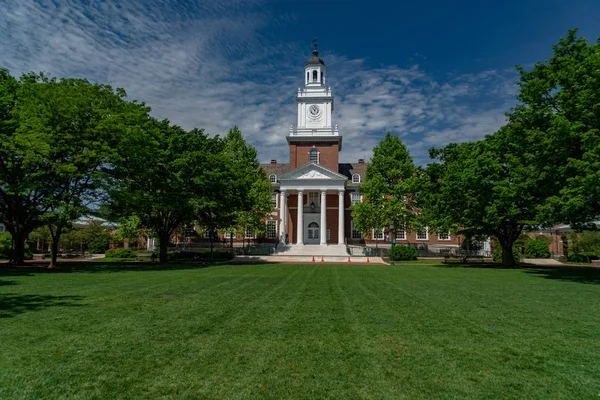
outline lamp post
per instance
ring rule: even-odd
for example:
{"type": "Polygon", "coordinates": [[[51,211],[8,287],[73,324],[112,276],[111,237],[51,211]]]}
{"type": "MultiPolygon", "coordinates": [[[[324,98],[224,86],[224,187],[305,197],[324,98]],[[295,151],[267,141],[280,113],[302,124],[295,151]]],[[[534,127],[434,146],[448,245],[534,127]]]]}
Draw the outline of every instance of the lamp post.
{"type": "Polygon", "coordinates": [[[391,237],[391,244],[390,257],[390,261],[391,265],[394,265],[393,254],[394,245],[396,244],[395,227],[393,222],[391,222],[389,228],[390,233],[391,237]]]}

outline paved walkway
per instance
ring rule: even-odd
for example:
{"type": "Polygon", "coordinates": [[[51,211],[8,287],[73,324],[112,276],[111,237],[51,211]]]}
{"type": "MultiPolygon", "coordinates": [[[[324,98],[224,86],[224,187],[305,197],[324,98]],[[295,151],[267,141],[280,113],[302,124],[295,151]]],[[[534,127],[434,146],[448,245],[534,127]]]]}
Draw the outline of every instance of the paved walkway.
{"type": "Polygon", "coordinates": [[[315,256],[314,258],[311,256],[290,256],[274,255],[272,256],[237,256],[231,261],[235,263],[302,263],[306,264],[311,263],[336,263],[340,264],[344,263],[369,264],[376,264],[383,265],[387,263],[384,263],[381,257],[353,257],[347,256],[343,257],[339,256],[315,256]]]}
{"type": "Polygon", "coordinates": [[[523,262],[527,264],[541,265],[548,266],[569,266],[555,259],[550,258],[546,259],[545,259],[524,258],[523,262]]]}

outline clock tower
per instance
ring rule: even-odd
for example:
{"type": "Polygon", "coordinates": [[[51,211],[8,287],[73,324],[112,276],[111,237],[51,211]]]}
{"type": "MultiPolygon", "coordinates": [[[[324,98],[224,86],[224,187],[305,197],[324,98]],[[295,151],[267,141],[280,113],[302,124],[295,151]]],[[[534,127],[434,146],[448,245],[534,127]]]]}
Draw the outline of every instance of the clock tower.
{"type": "Polygon", "coordinates": [[[290,147],[290,168],[296,168],[308,162],[318,163],[333,171],[337,172],[339,158],[338,154],[342,145],[342,138],[339,134],[337,125],[333,125],[331,116],[334,108],[334,102],[331,88],[326,86],[326,73],[327,69],[323,60],[319,58],[316,45],[312,57],[308,60],[304,68],[304,88],[298,88],[296,99],[298,112],[297,125],[291,126],[287,140],[290,147]]]}

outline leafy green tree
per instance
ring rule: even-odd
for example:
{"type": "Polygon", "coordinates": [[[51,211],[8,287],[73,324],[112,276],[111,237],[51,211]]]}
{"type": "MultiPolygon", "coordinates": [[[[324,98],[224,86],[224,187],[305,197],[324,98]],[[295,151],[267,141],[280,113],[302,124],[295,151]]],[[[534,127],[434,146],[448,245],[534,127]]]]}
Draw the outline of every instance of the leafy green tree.
{"type": "Polygon", "coordinates": [[[118,228],[115,234],[115,239],[122,241],[129,240],[129,244],[133,241],[137,242],[140,236],[141,220],[137,215],[131,215],[133,216],[123,217],[119,219],[118,228]]]}
{"type": "Polygon", "coordinates": [[[540,235],[528,241],[525,247],[525,257],[530,258],[550,258],[551,254],[549,248],[550,242],[551,244],[551,239],[546,236],[540,235]]]}
{"type": "Polygon", "coordinates": [[[530,139],[524,135],[519,135],[514,126],[509,124],[481,141],[469,143],[451,144],[442,149],[432,149],[429,154],[439,162],[428,165],[429,182],[422,187],[426,193],[423,210],[430,225],[448,227],[455,232],[470,235],[494,235],[498,240],[502,249],[503,265],[514,266],[515,262],[511,255],[514,244],[526,227],[535,226],[543,222],[543,201],[548,195],[548,177],[537,170],[535,162],[529,162],[522,155],[530,139]]]}
{"type": "Polygon", "coordinates": [[[218,196],[199,205],[198,210],[198,223],[211,233],[218,230],[228,231],[233,228],[237,231],[243,231],[248,230],[258,232],[264,232],[264,219],[272,211],[271,196],[272,191],[269,180],[258,162],[256,149],[245,142],[241,132],[236,126],[229,131],[222,141],[222,150],[218,156],[222,168],[214,177],[218,179],[212,181],[213,186],[218,189],[218,196]]]}
{"type": "Polygon", "coordinates": [[[159,242],[159,259],[161,263],[167,262],[167,252],[169,240],[175,229],[196,219],[198,210],[207,205],[217,203],[220,194],[219,190],[223,188],[220,155],[222,148],[221,140],[217,138],[209,138],[202,130],[194,129],[188,132],[177,126],[173,126],[167,120],[159,121],[150,118],[145,124],[129,131],[117,145],[111,164],[113,168],[109,171],[111,186],[109,190],[111,197],[111,208],[115,216],[138,216],[143,227],[151,229],[157,234],[159,242]]]}
{"type": "Polygon", "coordinates": [[[416,167],[407,149],[397,136],[393,136],[388,132],[384,139],[374,148],[371,162],[367,167],[365,181],[360,188],[360,192],[363,197],[363,201],[355,204],[352,208],[353,217],[355,228],[361,231],[366,237],[370,236],[371,229],[386,229],[392,223],[397,227],[403,226],[408,231],[424,228],[418,213],[417,192],[421,175],[416,167]]]}
{"type": "Polygon", "coordinates": [[[19,80],[10,75],[8,71],[0,68],[0,220],[11,234],[14,245],[10,261],[16,264],[22,264],[25,259],[25,242],[30,232],[43,224],[40,217],[47,209],[43,201],[51,194],[48,188],[44,183],[46,178],[46,170],[43,159],[35,152],[30,151],[40,142],[36,136],[25,138],[19,132],[21,125],[18,111],[24,83],[33,84],[36,80],[35,76],[25,75],[19,80]]]}
{"type": "Polygon", "coordinates": [[[572,30],[553,47],[554,52],[548,60],[536,63],[530,71],[518,66],[520,74],[520,92],[517,98],[522,102],[509,115],[512,124],[520,126],[523,133],[531,139],[525,156],[537,163],[537,173],[547,175],[549,188],[553,193],[545,199],[546,220],[554,222],[568,222],[575,226],[583,227],[600,215],[600,41],[589,45],[585,38],[577,36],[577,30],[572,30]]]}
{"type": "Polygon", "coordinates": [[[21,262],[22,242],[32,230],[43,223],[48,226],[52,237],[52,257],[50,267],[55,266],[60,237],[72,221],[87,211],[90,204],[97,200],[99,194],[101,173],[109,158],[109,154],[125,130],[143,120],[148,113],[145,106],[125,101],[125,92],[119,88],[115,91],[109,86],[94,84],[82,79],[59,79],[33,74],[24,75],[17,81],[9,76],[7,71],[1,71],[0,76],[1,109],[2,129],[0,151],[2,162],[0,169],[0,217],[6,220],[7,229],[12,232],[15,239],[15,262],[21,262]]]}

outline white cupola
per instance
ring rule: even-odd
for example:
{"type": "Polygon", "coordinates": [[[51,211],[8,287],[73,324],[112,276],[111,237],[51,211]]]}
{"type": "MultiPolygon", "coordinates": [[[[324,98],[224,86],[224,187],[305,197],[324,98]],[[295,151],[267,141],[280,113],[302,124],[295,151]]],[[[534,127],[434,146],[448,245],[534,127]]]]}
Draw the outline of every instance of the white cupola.
{"type": "Polygon", "coordinates": [[[325,76],[326,68],[325,64],[322,59],[318,58],[318,51],[316,47],[313,51],[313,55],[307,62],[305,66],[305,86],[308,87],[320,86],[325,87],[325,76]]]}

